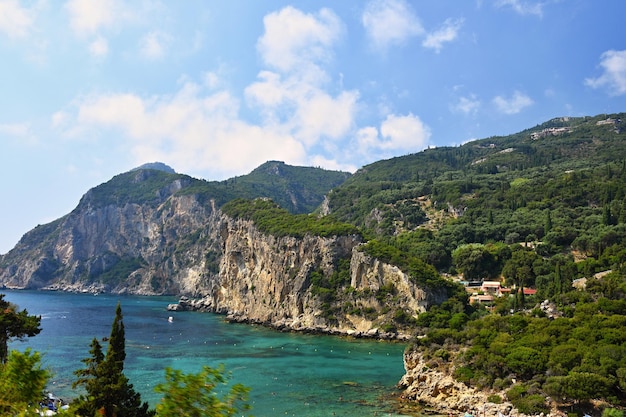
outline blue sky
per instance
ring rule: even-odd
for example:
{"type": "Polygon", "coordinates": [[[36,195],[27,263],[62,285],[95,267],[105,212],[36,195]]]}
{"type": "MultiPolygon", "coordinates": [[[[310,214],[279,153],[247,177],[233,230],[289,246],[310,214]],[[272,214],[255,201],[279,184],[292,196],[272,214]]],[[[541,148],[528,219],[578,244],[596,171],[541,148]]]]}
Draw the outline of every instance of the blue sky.
{"type": "Polygon", "coordinates": [[[430,146],[455,146],[472,139],[514,133],[558,116],[579,116],[626,111],[626,3],[622,0],[422,0],[307,1],[247,0],[135,0],[0,0],[0,165],[3,195],[0,205],[0,254],[9,251],[26,231],[70,212],[88,189],[145,162],[162,161],[182,173],[212,181],[248,173],[266,160],[282,160],[289,164],[352,171],[377,160],[418,152],[430,146]]]}

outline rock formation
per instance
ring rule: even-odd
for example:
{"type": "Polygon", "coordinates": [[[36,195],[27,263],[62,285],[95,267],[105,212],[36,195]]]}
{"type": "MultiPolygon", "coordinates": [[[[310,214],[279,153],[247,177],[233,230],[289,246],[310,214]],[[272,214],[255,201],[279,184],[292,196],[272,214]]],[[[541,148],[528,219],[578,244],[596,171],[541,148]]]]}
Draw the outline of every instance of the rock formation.
{"type": "Polygon", "coordinates": [[[418,351],[414,349],[407,349],[404,356],[405,373],[398,385],[403,391],[402,398],[417,402],[442,414],[461,415],[468,411],[475,416],[494,417],[500,413],[504,415],[515,415],[515,411],[510,403],[504,401],[497,404],[489,401],[489,395],[495,395],[505,400],[505,394],[501,392],[497,393],[491,393],[475,389],[455,380],[452,376],[453,370],[441,366],[441,364],[433,365],[434,359],[427,359],[418,351]]]}
{"type": "Polygon", "coordinates": [[[272,236],[262,233],[251,221],[231,218],[222,213],[214,200],[200,193],[188,192],[195,184],[192,178],[148,169],[132,171],[117,179],[125,188],[105,184],[87,192],[75,210],[52,223],[38,227],[25,235],[14,249],[0,259],[0,284],[4,287],[82,292],[104,292],[145,295],[178,295],[187,297],[176,308],[190,308],[226,314],[230,320],[259,323],[277,328],[383,338],[408,338],[393,320],[393,315],[400,310],[408,316],[415,316],[426,308],[429,303],[442,301],[447,296],[419,288],[399,269],[372,258],[357,250],[362,241],[358,235],[324,237],[307,235],[301,238],[272,236]],[[315,292],[311,277],[315,275],[332,276],[341,264],[349,266],[350,282],[342,284],[332,296],[326,298],[315,292]]]}

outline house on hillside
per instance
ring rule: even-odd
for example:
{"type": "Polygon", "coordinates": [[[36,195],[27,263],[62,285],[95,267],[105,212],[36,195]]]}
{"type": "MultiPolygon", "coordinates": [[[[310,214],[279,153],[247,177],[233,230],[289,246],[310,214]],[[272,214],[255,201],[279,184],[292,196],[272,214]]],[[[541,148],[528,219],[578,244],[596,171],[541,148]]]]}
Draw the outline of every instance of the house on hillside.
{"type": "Polygon", "coordinates": [[[501,294],[501,285],[499,281],[483,281],[480,288],[483,293],[492,295],[493,296],[500,296],[501,294]]]}

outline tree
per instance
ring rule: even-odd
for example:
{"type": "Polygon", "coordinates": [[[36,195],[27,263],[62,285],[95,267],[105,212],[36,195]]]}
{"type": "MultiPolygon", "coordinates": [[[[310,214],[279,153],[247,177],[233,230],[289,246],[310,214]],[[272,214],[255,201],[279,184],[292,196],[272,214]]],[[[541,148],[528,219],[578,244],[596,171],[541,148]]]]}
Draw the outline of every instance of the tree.
{"type": "Polygon", "coordinates": [[[493,277],[497,268],[497,260],[493,253],[491,253],[485,245],[478,243],[472,243],[460,246],[452,252],[452,256],[453,262],[457,270],[463,273],[465,279],[469,281],[479,281],[484,279],[493,277]]]}
{"type": "Polygon", "coordinates": [[[41,368],[41,355],[28,349],[23,353],[14,350],[10,354],[7,360],[4,364],[0,364],[0,416],[10,415],[13,416],[26,409],[31,405],[36,404],[40,401],[45,387],[50,376],[49,371],[41,368]]]}
{"type": "Polygon", "coordinates": [[[8,342],[14,338],[21,339],[25,337],[31,337],[37,335],[41,330],[40,325],[42,317],[29,315],[26,309],[19,311],[17,306],[9,302],[4,300],[4,294],[0,294],[0,363],[6,363],[8,355],[8,342]]]}
{"type": "Polygon", "coordinates": [[[575,372],[571,372],[565,376],[560,376],[548,377],[543,388],[548,394],[557,398],[561,397],[567,400],[572,400],[578,402],[585,402],[595,398],[606,398],[611,390],[612,382],[610,378],[595,373],[575,372]]]}
{"type": "Polygon", "coordinates": [[[166,369],[166,382],[156,386],[155,391],[163,394],[161,402],[157,405],[156,412],[157,417],[175,417],[183,415],[190,417],[221,417],[238,415],[251,408],[247,402],[248,388],[240,384],[235,384],[221,398],[214,392],[218,385],[227,383],[222,366],[216,369],[204,365],[202,369],[198,374],[185,374],[180,371],[169,368],[166,369]]]}
{"type": "Polygon", "coordinates": [[[116,309],[116,314],[108,341],[108,347],[105,355],[99,342],[94,338],[91,344],[90,357],[83,360],[86,365],[85,369],[74,371],[78,378],[73,387],[83,386],[87,394],[80,396],[76,402],[76,414],[86,417],[90,417],[97,414],[109,417],[146,417],[154,415],[154,411],[148,409],[148,404],[141,401],[140,394],[136,392],[123,372],[124,362],[126,356],[125,349],[125,334],[121,306],[118,302],[116,309]]]}

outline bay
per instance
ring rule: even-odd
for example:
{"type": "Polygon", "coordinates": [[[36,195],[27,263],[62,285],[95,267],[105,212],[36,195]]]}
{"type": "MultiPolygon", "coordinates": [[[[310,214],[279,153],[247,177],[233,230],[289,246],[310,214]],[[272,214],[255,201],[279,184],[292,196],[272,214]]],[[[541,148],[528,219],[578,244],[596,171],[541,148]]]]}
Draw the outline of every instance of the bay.
{"type": "Polygon", "coordinates": [[[10,343],[10,350],[31,348],[43,354],[44,363],[54,374],[49,389],[58,396],[69,398],[77,396],[71,385],[75,378],[72,372],[83,367],[81,360],[89,355],[89,345],[94,337],[100,339],[109,335],[117,303],[121,302],[126,334],[126,351],[125,374],[144,399],[154,407],[160,398],[153,390],[155,385],[163,381],[165,368],[170,367],[187,372],[198,372],[204,364],[213,367],[223,365],[234,383],[241,383],[251,388],[250,396],[251,414],[255,416],[346,416],[395,415],[397,389],[395,385],[404,373],[402,357],[405,344],[364,340],[356,340],[340,337],[277,332],[260,326],[226,323],[220,315],[194,312],[167,312],[166,305],[177,300],[170,297],[151,297],[79,294],[52,292],[3,290],[6,299],[33,314],[42,316],[42,331],[38,336],[10,343]]]}

